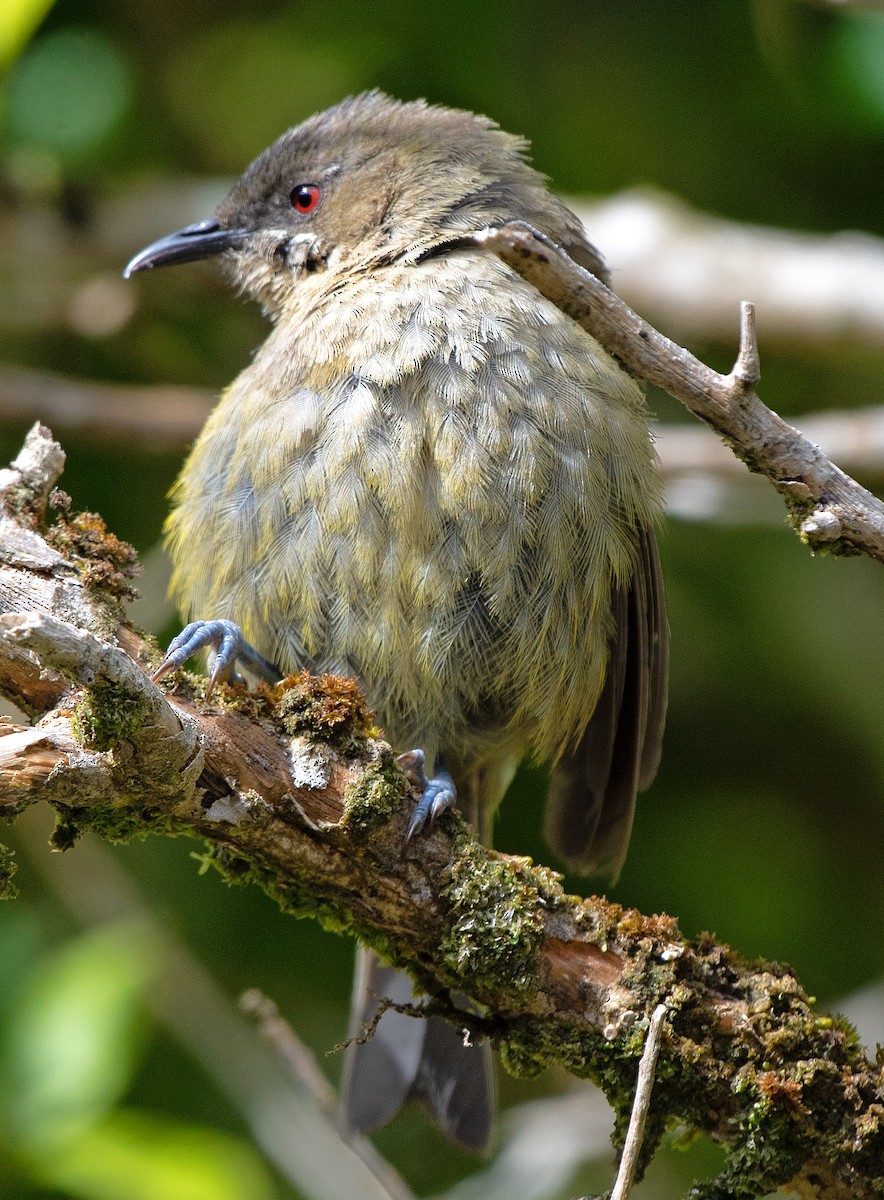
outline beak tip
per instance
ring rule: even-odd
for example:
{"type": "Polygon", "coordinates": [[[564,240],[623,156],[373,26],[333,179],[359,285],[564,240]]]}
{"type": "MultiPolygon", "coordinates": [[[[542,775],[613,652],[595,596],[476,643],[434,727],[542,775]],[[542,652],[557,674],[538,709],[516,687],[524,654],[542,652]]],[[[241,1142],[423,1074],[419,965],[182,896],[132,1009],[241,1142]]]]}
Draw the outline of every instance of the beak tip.
{"type": "Polygon", "coordinates": [[[141,251],[130,260],[123,271],[123,278],[127,280],[135,273],[152,268],[155,264],[150,257],[149,252],[151,248],[149,246],[148,249],[141,251]]]}

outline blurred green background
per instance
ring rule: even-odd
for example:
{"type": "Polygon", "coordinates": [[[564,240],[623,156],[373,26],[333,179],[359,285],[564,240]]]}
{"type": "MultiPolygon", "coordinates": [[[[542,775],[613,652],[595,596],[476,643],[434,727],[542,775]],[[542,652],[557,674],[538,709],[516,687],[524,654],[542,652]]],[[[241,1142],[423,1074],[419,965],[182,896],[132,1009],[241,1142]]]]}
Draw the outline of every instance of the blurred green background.
{"type": "MultiPolygon", "coordinates": [[[[648,184],[730,220],[824,233],[850,228],[884,236],[884,13],[879,6],[750,0],[572,0],[423,3],[187,0],[0,0],[0,364],[94,380],[219,388],[231,379],[263,336],[262,322],[205,265],[122,283],[124,262],[150,238],[208,214],[225,185],[280,131],[347,94],[369,87],[481,111],[532,140],[534,162],[569,196],[597,196],[648,184]]],[[[871,1026],[884,1024],[884,575],[869,561],[811,558],[774,510],[754,523],[670,520],[661,541],[673,639],[671,707],[662,773],[639,809],[630,857],[613,896],[625,904],[676,915],[689,934],[709,929],[747,954],[790,961],[823,1007],[849,1003],[869,988],[871,1026]]],[[[261,893],[228,889],[194,860],[195,843],[168,841],[70,851],[62,865],[47,854],[45,817],[33,816],[2,837],[17,848],[21,897],[0,910],[0,1196],[33,1200],[194,1200],[336,1195],[330,1182],[294,1185],[257,1145],[231,1077],[248,1071],[248,1030],[240,1066],[224,1064],[223,1016],[207,1014],[182,963],[200,961],[217,982],[219,1010],[253,985],[271,996],[335,1081],[342,1056],[325,1054],[345,1035],[352,945],[282,916],[261,893]],[[168,1020],[163,1005],[195,1008],[190,1034],[168,1020]]],[[[163,575],[156,556],[166,499],[186,448],[92,428],[59,430],[69,458],[62,486],[148,558],[147,584],[163,575]]],[[[873,339],[763,340],[761,396],[784,416],[881,402],[884,348],[873,339]]],[[[420,1113],[407,1113],[376,1141],[419,1194],[437,1194],[477,1167],[439,1140],[420,1113]]],[[[498,820],[498,845],[549,862],[541,837],[542,776],[524,775],[498,820]]],[[[677,1141],[660,1156],[636,1196],[668,1200],[717,1168],[714,1147],[677,1141]]],[[[534,1196],[567,1196],[611,1186],[608,1151],[534,1196]]],[[[563,1090],[569,1081],[553,1074],[538,1081],[501,1080],[502,1101],[509,1106],[563,1090]]],[[[0,449],[8,462],[30,421],[0,395],[0,449]]],[[[725,370],[736,348],[698,335],[690,349],[725,370]]],[[[688,420],[667,397],[652,397],[663,421],[688,420]]],[[[175,619],[156,607],[161,635],[172,633],[175,619]]]]}

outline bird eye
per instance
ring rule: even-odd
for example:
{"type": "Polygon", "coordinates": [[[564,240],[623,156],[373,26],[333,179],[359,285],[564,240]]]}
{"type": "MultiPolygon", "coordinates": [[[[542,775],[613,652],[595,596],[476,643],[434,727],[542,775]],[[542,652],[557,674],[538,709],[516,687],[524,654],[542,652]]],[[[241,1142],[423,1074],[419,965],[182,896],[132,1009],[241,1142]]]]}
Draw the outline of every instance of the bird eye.
{"type": "Polygon", "coordinates": [[[311,213],[319,203],[321,193],[320,186],[313,184],[303,184],[294,188],[290,194],[290,202],[295,211],[303,215],[311,213]]]}

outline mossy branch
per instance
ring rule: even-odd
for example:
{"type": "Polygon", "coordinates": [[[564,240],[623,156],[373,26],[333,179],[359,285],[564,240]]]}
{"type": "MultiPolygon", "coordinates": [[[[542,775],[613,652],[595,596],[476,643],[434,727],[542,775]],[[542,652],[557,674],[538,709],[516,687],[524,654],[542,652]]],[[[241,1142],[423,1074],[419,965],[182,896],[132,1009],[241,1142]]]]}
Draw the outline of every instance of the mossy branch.
{"type": "Polygon", "coordinates": [[[230,879],[261,885],[287,911],[358,935],[411,972],[439,1010],[495,1041],[508,1068],[529,1074],[555,1062],[602,1084],[625,1129],[646,1029],[658,1003],[669,1013],[642,1153],[646,1162],[670,1119],[705,1131],[728,1148],[728,1164],[720,1179],[694,1193],[705,1200],[757,1197],[786,1182],[813,1196],[859,1200],[884,1195],[884,1077],[840,1020],[819,1015],[787,967],[747,961],[710,938],[687,941],[669,916],[642,916],[601,899],[565,895],[555,872],[482,848],[457,814],[446,814],[432,834],[402,848],[413,799],[350,681],[302,676],[256,694],[225,687],[209,702],[199,681],[183,677],[167,690],[147,677],[157,652],[122,619],[121,598],[131,566],[115,540],[100,538],[95,520],[76,522],[62,505],[61,526],[46,531],[44,505],[63,458],[47,432],[36,427],[12,470],[0,474],[4,508],[0,532],[0,688],[34,715],[34,727],[0,725],[0,811],[11,818],[29,804],[47,801],[59,813],[56,848],[71,847],[79,830],[90,829],[112,840],[150,833],[187,833],[205,840],[211,861],[230,879]],[[481,1015],[466,1015],[451,1004],[452,992],[474,997],[481,1015]]]}

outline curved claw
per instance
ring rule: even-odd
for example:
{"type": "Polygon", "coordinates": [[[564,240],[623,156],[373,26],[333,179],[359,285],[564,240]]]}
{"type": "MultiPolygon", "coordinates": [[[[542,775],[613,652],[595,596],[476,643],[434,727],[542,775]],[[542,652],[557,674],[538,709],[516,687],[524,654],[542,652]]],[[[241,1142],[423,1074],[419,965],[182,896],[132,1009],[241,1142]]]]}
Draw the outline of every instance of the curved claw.
{"type": "Polygon", "coordinates": [[[411,817],[403,846],[408,845],[413,836],[432,826],[439,815],[456,804],[457,796],[456,788],[452,777],[442,764],[438,764],[437,771],[433,778],[427,778],[424,769],[425,756],[421,749],[414,749],[397,757],[397,762],[409,780],[414,791],[420,794],[420,799],[411,817]]]}
{"type": "Polygon", "coordinates": [[[188,659],[204,649],[210,649],[213,653],[207,695],[211,693],[217,683],[230,677],[238,660],[269,681],[276,682],[281,678],[281,673],[246,641],[240,627],[234,622],[223,618],[209,621],[195,621],[188,624],[171,642],[164,658],[152,677],[153,681],[157,682],[174,670],[183,666],[188,659]]]}

